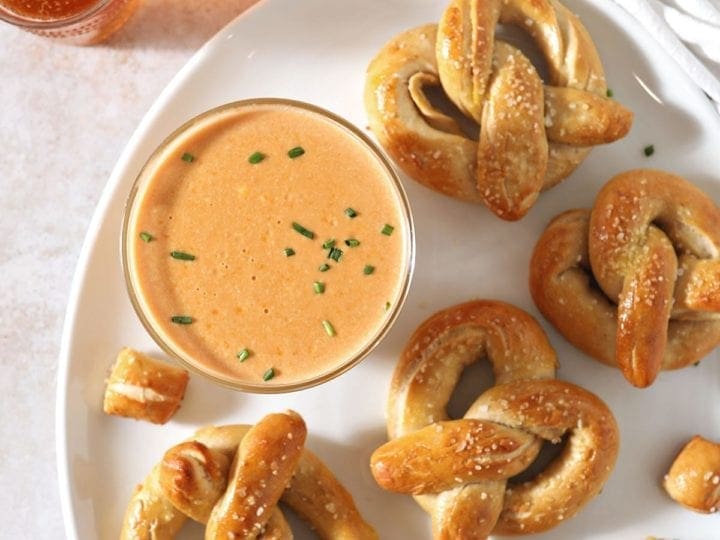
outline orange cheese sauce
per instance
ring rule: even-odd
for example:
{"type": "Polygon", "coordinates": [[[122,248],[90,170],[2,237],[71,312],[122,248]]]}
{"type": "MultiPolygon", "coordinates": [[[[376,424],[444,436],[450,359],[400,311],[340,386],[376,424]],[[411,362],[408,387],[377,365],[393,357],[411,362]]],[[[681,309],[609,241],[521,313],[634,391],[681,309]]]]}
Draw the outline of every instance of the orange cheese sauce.
{"type": "Polygon", "coordinates": [[[160,339],[200,369],[228,381],[265,385],[299,383],[333,371],[363,350],[381,330],[396,303],[400,303],[409,273],[411,236],[408,214],[400,192],[380,160],[348,129],[315,112],[283,104],[246,104],[202,117],[155,155],[142,172],[127,224],[127,270],[141,311],[160,339]],[[332,259],[322,243],[335,238],[335,247],[343,251],[338,262],[332,259]],[[315,233],[312,240],[293,229],[294,222],[315,233]],[[171,257],[173,250],[193,255],[194,261],[171,257]],[[190,324],[172,323],[172,316],[190,317],[190,324]],[[292,159],[287,151],[300,146],[305,153],[292,159]],[[258,151],[266,157],[254,164],[249,157],[258,151]],[[328,321],[336,333],[330,336],[322,321],[328,321]],[[238,352],[248,349],[248,358],[240,362],[238,352]],[[360,244],[351,248],[344,241],[355,238],[360,244]],[[347,207],[358,212],[354,219],[345,214],[347,207]],[[390,235],[381,233],[386,224],[393,228],[390,235]],[[321,282],[325,292],[317,293],[315,282],[321,282]],[[274,376],[265,382],[269,368],[274,376]],[[331,268],[321,273],[322,264],[331,268]]]}

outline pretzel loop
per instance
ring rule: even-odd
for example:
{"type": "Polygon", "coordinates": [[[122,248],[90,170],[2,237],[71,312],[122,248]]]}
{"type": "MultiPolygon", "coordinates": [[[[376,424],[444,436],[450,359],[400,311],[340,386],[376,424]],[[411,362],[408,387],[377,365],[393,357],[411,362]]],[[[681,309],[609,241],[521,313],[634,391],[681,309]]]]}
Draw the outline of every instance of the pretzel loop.
{"type": "Polygon", "coordinates": [[[556,360],[554,351],[535,319],[511,305],[493,301],[473,301],[441,311],[422,323],[406,345],[393,377],[388,408],[388,430],[391,440],[376,450],[370,461],[375,480],[387,490],[414,494],[418,503],[431,514],[435,538],[485,539],[490,534],[516,534],[545,531],[572,515],[599,492],[614,465],[618,446],[618,429],[610,410],[596,396],[570,383],[554,380],[556,360]],[[492,363],[497,384],[479,396],[461,420],[449,420],[445,408],[464,368],[485,357],[492,363]],[[543,440],[558,442],[567,434],[569,438],[561,455],[534,479],[508,490],[507,480],[527,468],[537,456],[543,440]]]}
{"type": "Polygon", "coordinates": [[[720,343],[720,211],[706,195],[683,178],[656,170],[640,169],[619,174],[607,183],[600,192],[591,211],[575,210],[560,215],[550,223],[536,245],[530,265],[530,288],[536,306],[567,339],[591,356],[609,365],[617,366],[634,386],[650,386],[661,369],[677,369],[696,362],[720,343]]]}
{"type": "Polygon", "coordinates": [[[402,33],[387,43],[369,65],[365,91],[365,103],[373,133],[409,175],[432,189],[471,202],[482,202],[502,219],[515,220],[524,216],[542,191],[565,179],[586,158],[591,146],[617,140],[629,131],[633,113],[607,97],[603,69],[592,40],[578,18],[555,0],[451,0],[438,25],[426,25],[402,33]],[[550,81],[545,85],[532,64],[518,49],[494,36],[497,23],[519,26],[535,40],[547,61],[550,81]],[[458,107],[458,114],[469,117],[479,126],[479,138],[466,134],[446,111],[438,111],[426,94],[439,80],[447,97],[458,107]]]}

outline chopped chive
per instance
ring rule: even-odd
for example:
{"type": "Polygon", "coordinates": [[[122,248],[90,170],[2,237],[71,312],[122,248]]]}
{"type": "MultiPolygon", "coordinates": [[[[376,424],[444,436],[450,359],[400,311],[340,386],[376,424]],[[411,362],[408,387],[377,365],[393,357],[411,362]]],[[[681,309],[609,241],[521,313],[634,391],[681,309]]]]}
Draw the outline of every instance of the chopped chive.
{"type": "Polygon", "coordinates": [[[375,267],[371,265],[366,265],[363,270],[363,272],[365,275],[369,275],[373,273],[375,271],[375,267]]]}
{"type": "Polygon", "coordinates": [[[350,247],[356,247],[360,245],[360,241],[356,239],[352,238],[345,240],[345,244],[350,247]]]}
{"type": "Polygon", "coordinates": [[[179,251],[171,251],[170,254],[171,257],[180,260],[191,261],[195,260],[196,257],[193,255],[185,252],[179,251]]]}
{"type": "Polygon", "coordinates": [[[275,371],[273,367],[270,367],[265,371],[263,375],[263,379],[264,381],[268,381],[275,377],[275,371]]]}
{"type": "Polygon", "coordinates": [[[335,336],[336,332],[332,324],[327,320],[322,320],[322,324],[327,335],[331,337],[335,336]]]}
{"type": "Polygon", "coordinates": [[[336,243],[336,240],[334,239],[328,239],[322,244],[322,248],[325,249],[329,249],[334,247],[336,243]]]}
{"type": "Polygon", "coordinates": [[[195,157],[191,154],[187,152],[186,152],[182,155],[181,159],[186,162],[190,163],[194,161],[195,157]]]}
{"type": "Polygon", "coordinates": [[[349,207],[344,210],[345,215],[352,219],[353,218],[354,218],[358,215],[356,211],[353,208],[349,207]]]}
{"type": "Polygon", "coordinates": [[[314,232],[311,231],[296,222],[292,222],[292,228],[297,232],[306,237],[310,239],[314,239],[314,232]]]}
{"type": "Polygon", "coordinates": [[[693,364],[694,367],[698,367],[700,365],[700,361],[698,361],[693,364]]]}
{"type": "Polygon", "coordinates": [[[392,235],[393,231],[394,231],[394,227],[388,224],[385,224],[381,231],[382,234],[388,236],[392,235]]]}
{"type": "Polygon", "coordinates": [[[144,231],[139,233],[139,238],[145,242],[150,242],[155,239],[154,238],[150,233],[144,231]]]}
{"type": "Polygon", "coordinates": [[[388,300],[385,304],[385,309],[386,311],[390,309],[391,305],[391,304],[388,300]]]}
{"type": "Polygon", "coordinates": [[[644,148],[644,155],[647,157],[649,157],[653,155],[655,151],[654,145],[649,145],[644,148]]]}
{"type": "Polygon", "coordinates": [[[187,325],[192,323],[193,321],[193,317],[181,315],[171,316],[171,322],[178,324],[187,325]]]}
{"type": "Polygon", "coordinates": [[[237,356],[239,362],[243,362],[248,359],[251,353],[250,353],[249,349],[245,348],[244,348],[238,352],[236,356],[237,356]]]}
{"type": "Polygon", "coordinates": [[[320,265],[318,269],[320,272],[324,272],[328,271],[331,267],[327,264],[325,263],[321,265],[320,265]]]}
{"type": "Polygon", "coordinates": [[[340,259],[343,254],[343,251],[338,248],[332,247],[329,252],[328,254],[328,258],[332,259],[338,263],[340,259]]]}
{"type": "Polygon", "coordinates": [[[316,281],[313,283],[313,287],[316,294],[323,294],[325,290],[325,284],[322,282],[316,281]]]}
{"type": "Polygon", "coordinates": [[[284,248],[284,250],[283,251],[286,257],[290,257],[294,255],[295,255],[295,253],[294,249],[290,248],[284,248]]]}
{"type": "Polygon", "coordinates": [[[298,146],[293,148],[288,151],[288,156],[292,159],[302,156],[305,152],[305,151],[302,147],[298,146]]]}
{"type": "Polygon", "coordinates": [[[257,151],[250,155],[248,159],[249,163],[253,164],[257,164],[264,160],[266,157],[266,155],[259,151],[257,151]]]}
{"type": "Polygon", "coordinates": [[[614,95],[613,90],[611,88],[607,88],[606,92],[606,96],[609,98],[612,98],[614,95]]]}

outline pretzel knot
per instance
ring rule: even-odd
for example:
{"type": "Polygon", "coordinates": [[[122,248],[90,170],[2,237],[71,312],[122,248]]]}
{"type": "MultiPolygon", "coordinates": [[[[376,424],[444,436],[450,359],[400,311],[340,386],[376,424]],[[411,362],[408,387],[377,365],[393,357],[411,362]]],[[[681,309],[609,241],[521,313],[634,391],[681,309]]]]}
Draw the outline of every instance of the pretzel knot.
{"type": "Polygon", "coordinates": [[[482,202],[502,219],[517,220],[525,215],[543,189],[550,188],[572,173],[589,152],[591,146],[622,138],[630,129],[632,113],[607,96],[603,69],[593,41],[577,17],[555,0],[451,0],[438,25],[427,25],[404,32],[386,44],[368,66],[364,101],[373,132],[406,173],[428,187],[465,201],[482,202]],[[519,26],[533,38],[546,58],[550,79],[545,86],[532,63],[516,48],[494,36],[497,23],[519,26]],[[440,85],[459,111],[479,125],[479,137],[466,135],[457,121],[431,104],[427,90],[440,85]]]}
{"type": "Polygon", "coordinates": [[[661,369],[677,369],[698,361],[720,343],[720,210],[704,193],[682,178],[661,171],[641,169],[618,174],[601,189],[591,210],[573,210],[557,216],[548,226],[536,245],[530,264],[530,288],[535,303],[548,320],[573,344],[591,356],[609,365],[619,367],[628,381],[639,388],[651,385],[661,369]]]}
{"type": "Polygon", "coordinates": [[[192,438],[169,449],[136,491],[127,508],[121,534],[123,540],[169,539],[175,537],[188,517],[206,525],[205,539],[292,539],[293,535],[277,503],[282,500],[311,525],[321,538],[352,540],[375,540],[378,535],[361,517],[351,496],[322,462],[308,450],[303,448],[306,435],[305,423],[296,412],[268,415],[254,426],[240,425],[212,426],[200,429],[192,438]]]}
{"type": "Polygon", "coordinates": [[[388,410],[388,429],[391,441],[376,450],[370,462],[375,480],[385,489],[414,494],[418,503],[431,514],[434,538],[484,539],[490,534],[522,534],[545,531],[574,514],[600,491],[614,466],[618,448],[618,430],[613,415],[599,398],[575,385],[554,379],[556,355],[536,321],[530,315],[508,304],[492,301],[475,301],[452,307],[434,315],[419,327],[406,346],[393,377],[388,410]],[[464,368],[485,356],[492,364],[497,384],[480,395],[461,420],[450,420],[445,409],[464,368]],[[543,440],[558,443],[567,433],[568,439],[560,455],[534,479],[518,485],[508,486],[508,479],[526,469],[538,455],[543,440]]]}

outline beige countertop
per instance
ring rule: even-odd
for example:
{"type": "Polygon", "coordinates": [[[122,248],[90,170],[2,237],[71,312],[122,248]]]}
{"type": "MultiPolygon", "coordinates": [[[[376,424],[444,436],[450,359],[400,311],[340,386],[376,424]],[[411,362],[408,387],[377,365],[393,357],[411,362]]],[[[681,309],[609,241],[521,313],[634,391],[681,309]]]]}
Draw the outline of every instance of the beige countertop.
{"type": "Polygon", "coordinates": [[[176,72],[208,38],[257,0],[144,0],[127,25],[103,45],[85,48],[69,46],[32,35],[0,23],[0,186],[2,193],[0,205],[0,265],[3,285],[0,299],[0,363],[2,367],[0,433],[3,443],[3,464],[0,470],[0,506],[3,510],[2,538],[64,538],[56,469],[54,416],[58,354],[66,304],[80,249],[93,212],[118,156],[144,114],[176,72]]]}

